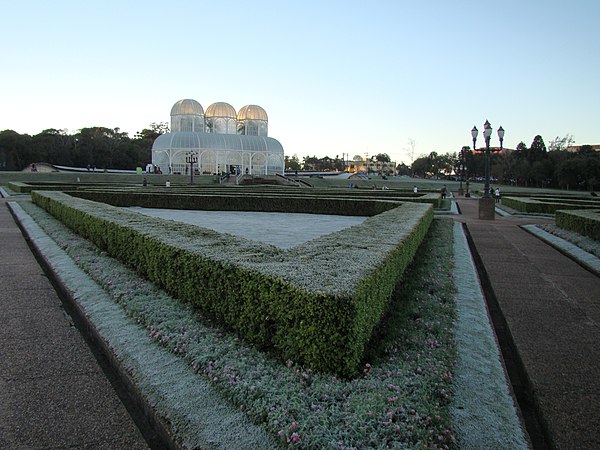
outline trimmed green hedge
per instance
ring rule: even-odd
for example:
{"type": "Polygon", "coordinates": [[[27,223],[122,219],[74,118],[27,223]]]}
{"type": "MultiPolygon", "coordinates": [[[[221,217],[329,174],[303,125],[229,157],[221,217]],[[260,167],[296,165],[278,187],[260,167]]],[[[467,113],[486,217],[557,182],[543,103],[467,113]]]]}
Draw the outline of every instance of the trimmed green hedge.
{"type": "MultiPolygon", "coordinates": [[[[66,191],[84,189],[112,188],[115,185],[111,183],[102,183],[100,182],[96,183],[86,182],[60,183],[47,181],[25,182],[11,181],[6,185],[15,192],[24,193],[30,193],[35,190],[54,191],[66,191]]],[[[118,187],[121,189],[139,189],[139,185],[135,184],[122,184],[118,187]]]]}
{"type": "Polygon", "coordinates": [[[174,194],[232,196],[243,196],[250,193],[260,195],[306,197],[328,197],[369,200],[378,199],[386,199],[396,201],[406,201],[422,203],[431,203],[437,208],[441,208],[441,194],[437,191],[428,191],[424,190],[416,194],[409,190],[390,189],[384,190],[337,188],[323,188],[305,189],[296,187],[264,185],[248,186],[197,185],[173,184],[168,188],[164,185],[164,181],[151,177],[149,181],[160,183],[142,187],[142,183],[119,183],[117,188],[114,183],[98,181],[94,182],[60,182],[48,181],[10,182],[8,187],[15,192],[29,193],[35,190],[80,191],[94,192],[85,198],[94,199],[104,202],[99,196],[98,192],[117,197],[116,203],[120,194],[137,193],[142,196],[151,194],[170,195],[174,194]]]}
{"type": "MultiPolygon", "coordinates": [[[[369,218],[363,223],[286,250],[184,224],[152,218],[105,204],[72,197],[64,193],[35,191],[32,200],[78,233],[90,240],[114,257],[126,263],[174,296],[193,305],[218,322],[236,331],[239,335],[263,348],[271,349],[284,360],[290,359],[318,370],[349,376],[356,372],[367,342],[385,310],[392,292],[425,236],[433,218],[432,205],[385,202],[371,208],[389,210],[369,218]]],[[[328,209],[335,199],[302,199],[328,209]]],[[[264,200],[254,199],[264,205],[264,200]]]]}
{"type": "Polygon", "coordinates": [[[521,197],[502,197],[502,204],[521,212],[532,213],[553,214],[558,210],[575,209],[596,208],[600,205],[596,201],[580,199],[567,199],[563,198],[559,199],[547,198],[542,199],[521,197]]]}
{"type": "Polygon", "coordinates": [[[600,209],[590,210],[585,210],[560,210],[556,211],[555,222],[558,227],[578,233],[592,238],[600,242],[600,209]]]}
{"type": "Polygon", "coordinates": [[[23,193],[30,193],[33,188],[32,186],[27,183],[21,182],[9,182],[7,185],[8,188],[14,192],[23,193]]]}
{"type": "Polygon", "coordinates": [[[70,192],[70,195],[115,206],[136,206],[152,208],[163,208],[193,210],[287,212],[308,213],[342,215],[373,216],[398,206],[401,202],[395,201],[376,201],[355,198],[349,199],[321,196],[274,195],[256,193],[214,194],[191,194],[183,195],[178,193],[160,192],[130,192],[101,190],[93,191],[84,191],[70,192]]]}

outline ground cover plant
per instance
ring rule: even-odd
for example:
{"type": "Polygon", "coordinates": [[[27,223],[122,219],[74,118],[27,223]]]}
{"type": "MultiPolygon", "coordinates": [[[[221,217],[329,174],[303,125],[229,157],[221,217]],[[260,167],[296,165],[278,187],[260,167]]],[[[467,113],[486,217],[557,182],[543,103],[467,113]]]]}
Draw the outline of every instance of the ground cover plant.
{"type": "Polygon", "coordinates": [[[215,325],[197,312],[173,299],[98,249],[88,241],[74,234],[42,210],[30,204],[22,205],[57,243],[124,309],[131,320],[144,327],[155,342],[185,359],[194,370],[217,388],[225,399],[247,413],[251,419],[278,437],[281,445],[305,448],[393,448],[454,447],[455,441],[447,409],[451,394],[452,369],[455,359],[453,332],[454,311],[452,273],[452,224],[448,221],[435,220],[418,259],[405,275],[405,280],[394,292],[386,318],[371,341],[359,375],[346,379],[312,371],[291,360],[283,363],[215,325]]]}

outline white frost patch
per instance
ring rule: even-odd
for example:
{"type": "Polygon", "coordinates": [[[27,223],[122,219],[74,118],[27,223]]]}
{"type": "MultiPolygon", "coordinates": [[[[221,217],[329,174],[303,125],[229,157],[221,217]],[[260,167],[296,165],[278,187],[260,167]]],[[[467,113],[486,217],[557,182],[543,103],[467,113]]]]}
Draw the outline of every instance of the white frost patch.
{"type": "Polygon", "coordinates": [[[136,207],[129,207],[129,209],[146,215],[185,223],[210,229],[222,233],[226,233],[251,240],[265,243],[284,249],[288,249],[317,238],[356,225],[362,224],[367,218],[363,216],[349,216],[291,213],[232,211],[213,211],[191,210],[161,209],[136,207]]]}
{"type": "Polygon", "coordinates": [[[484,298],[476,271],[461,224],[454,223],[454,244],[457,316],[456,327],[456,343],[458,356],[454,376],[454,399],[450,407],[450,411],[461,449],[489,449],[493,448],[514,449],[525,449],[529,448],[518,418],[514,403],[509,391],[497,344],[490,324],[484,298]]]}

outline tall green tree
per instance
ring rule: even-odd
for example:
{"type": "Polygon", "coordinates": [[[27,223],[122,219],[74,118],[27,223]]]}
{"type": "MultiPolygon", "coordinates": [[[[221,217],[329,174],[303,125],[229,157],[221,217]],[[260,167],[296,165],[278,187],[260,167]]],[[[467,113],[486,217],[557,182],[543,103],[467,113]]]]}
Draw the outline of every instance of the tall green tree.
{"type": "Polygon", "coordinates": [[[432,172],[431,162],[428,156],[421,156],[414,160],[411,166],[411,170],[412,174],[416,176],[423,177],[429,176],[432,172]]]}
{"type": "Polygon", "coordinates": [[[380,153],[376,155],[375,156],[375,160],[381,162],[391,162],[391,160],[390,156],[386,153],[380,153]]]}
{"type": "Polygon", "coordinates": [[[38,157],[32,149],[31,142],[31,136],[24,134],[22,135],[12,130],[5,130],[0,133],[0,169],[5,170],[14,170],[18,171],[22,170],[29,164],[33,162],[39,162],[38,157]]]}
{"type": "Polygon", "coordinates": [[[160,122],[158,123],[154,122],[149,125],[150,128],[145,128],[135,134],[135,139],[146,140],[153,142],[156,139],[161,135],[169,132],[170,130],[167,122],[160,122]]]}
{"type": "Polygon", "coordinates": [[[406,176],[411,174],[411,170],[409,166],[404,163],[401,163],[396,166],[396,171],[398,175],[402,176],[406,176]]]}
{"type": "Polygon", "coordinates": [[[301,165],[298,157],[295,153],[292,157],[290,157],[286,155],[285,158],[285,170],[294,171],[301,170],[301,165]]]}
{"type": "Polygon", "coordinates": [[[529,149],[528,158],[529,162],[541,161],[546,157],[547,151],[545,144],[542,137],[540,135],[536,135],[529,149]]]}
{"type": "Polygon", "coordinates": [[[304,170],[310,171],[314,171],[319,170],[320,164],[319,158],[315,156],[309,157],[311,156],[305,156],[303,159],[303,166],[304,170]]]}
{"type": "Polygon", "coordinates": [[[50,164],[65,165],[71,165],[72,147],[73,146],[72,137],[68,135],[66,129],[47,129],[32,137],[32,145],[36,150],[39,162],[46,162],[50,164]]]}
{"type": "Polygon", "coordinates": [[[525,143],[522,140],[517,146],[515,150],[515,155],[517,159],[528,159],[529,150],[525,143]]]}

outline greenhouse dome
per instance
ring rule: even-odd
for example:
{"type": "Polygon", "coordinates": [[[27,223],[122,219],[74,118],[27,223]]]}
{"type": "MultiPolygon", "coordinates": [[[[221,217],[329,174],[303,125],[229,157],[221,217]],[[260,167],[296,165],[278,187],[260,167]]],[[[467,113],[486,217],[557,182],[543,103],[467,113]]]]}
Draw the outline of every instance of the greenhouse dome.
{"type": "Polygon", "coordinates": [[[183,99],[174,104],[171,110],[171,130],[178,132],[205,132],[204,110],[200,103],[191,99],[183,99]]]}
{"type": "Polygon", "coordinates": [[[240,109],[237,115],[238,123],[238,133],[246,135],[263,136],[268,136],[268,117],[266,111],[261,107],[257,105],[246,105],[240,109]]]}
{"type": "Polygon", "coordinates": [[[176,102],[173,106],[171,110],[171,116],[178,115],[204,115],[204,110],[200,103],[195,100],[191,99],[184,99],[176,102]]]}
{"type": "Polygon", "coordinates": [[[235,110],[229,103],[217,102],[210,105],[205,112],[199,102],[189,99],[177,101],[171,110],[171,132],[161,135],[154,141],[152,149],[152,164],[163,173],[188,173],[189,165],[185,158],[192,154],[198,159],[194,171],[200,175],[221,173],[259,175],[272,175],[284,172],[284,151],[282,145],[277,140],[267,136],[267,115],[264,109],[256,105],[246,105],[236,114],[235,110]]]}
{"type": "Polygon", "coordinates": [[[218,102],[210,105],[207,109],[205,115],[206,126],[209,133],[228,134],[237,134],[237,115],[235,109],[230,104],[223,102],[218,102]]]}

